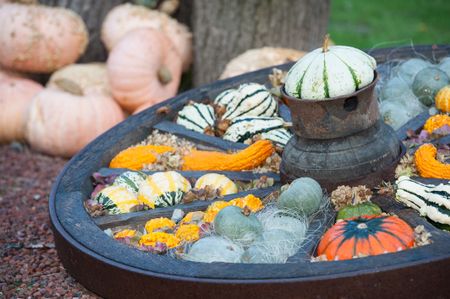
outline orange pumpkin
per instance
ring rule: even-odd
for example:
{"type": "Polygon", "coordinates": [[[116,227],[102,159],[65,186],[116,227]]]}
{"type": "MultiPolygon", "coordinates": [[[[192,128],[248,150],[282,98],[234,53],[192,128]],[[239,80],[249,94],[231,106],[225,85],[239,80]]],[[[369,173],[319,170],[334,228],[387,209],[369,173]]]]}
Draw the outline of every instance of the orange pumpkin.
{"type": "Polygon", "coordinates": [[[142,6],[127,3],[122,5],[117,6],[108,13],[102,25],[101,32],[101,38],[109,52],[117,44],[122,37],[133,30],[141,28],[149,28],[159,30],[164,33],[171,41],[175,47],[183,62],[183,69],[187,71],[192,61],[192,35],[186,26],[177,22],[166,14],[155,10],[151,10],[142,6]]]}
{"type": "Polygon", "coordinates": [[[132,112],[141,105],[148,104],[155,104],[176,95],[181,76],[181,61],[171,42],[167,39],[165,35],[159,31],[152,29],[138,29],[126,35],[114,48],[111,52],[108,59],[107,64],[108,75],[112,93],[115,100],[126,110],[132,112]]]}
{"type": "Polygon", "coordinates": [[[317,252],[318,255],[326,255],[328,260],[342,260],[371,255],[376,255],[395,252],[410,248],[414,245],[414,231],[406,222],[395,216],[363,216],[339,221],[324,234],[319,244],[317,252]]]}
{"type": "Polygon", "coordinates": [[[446,85],[448,86],[445,86],[441,89],[439,91],[436,95],[435,98],[435,104],[436,108],[446,113],[450,113],[450,85],[446,85]]]}
{"type": "Polygon", "coordinates": [[[0,4],[0,64],[13,70],[38,73],[49,73],[65,65],[75,62],[79,57],[84,52],[88,42],[88,35],[86,27],[82,19],[73,11],[61,8],[56,8],[39,5],[30,5],[7,3],[9,4],[0,4]]]}
{"type": "Polygon", "coordinates": [[[47,88],[35,96],[31,104],[26,129],[26,138],[33,148],[48,154],[69,157],[73,155],[100,134],[112,127],[124,119],[124,115],[118,104],[108,96],[100,94],[87,94],[73,82],[67,85],[72,87],[67,89],[63,86],[60,86],[61,90],[51,88],[47,88]]]}
{"type": "Polygon", "coordinates": [[[25,138],[25,129],[27,114],[32,98],[44,88],[41,85],[29,79],[13,78],[12,77],[8,79],[4,79],[0,81],[0,142],[9,142],[15,140],[21,140],[25,138]]]}

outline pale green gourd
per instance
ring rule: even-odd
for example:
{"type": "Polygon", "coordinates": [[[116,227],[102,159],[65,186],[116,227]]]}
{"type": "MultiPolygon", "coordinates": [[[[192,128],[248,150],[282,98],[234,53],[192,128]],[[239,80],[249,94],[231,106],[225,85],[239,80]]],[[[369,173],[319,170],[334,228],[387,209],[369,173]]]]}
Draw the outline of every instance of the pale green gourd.
{"type": "Polygon", "coordinates": [[[196,262],[210,263],[215,262],[238,263],[241,261],[241,257],[244,251],[240,246],[224,238],[216,236],[209,236],[201,239],[192,245],[188,253],[182,256],[183,259],[196,262]]]}
{"type": "Polygon", "coordinates": [[[291,183],[288,189],[282,192],[278,200],[277,205],[279,209],[283,209],[301,215],[309,216],[318,211],[322,202],[323,195],[321,186],[318,182],[311,178],[307,177],[303,177],[295,180],[291,183]]]}
{"type": "Polygon", "coordinates": [[[216,233],[231,240],[244,245],[249,245],[262,234],[263,227],[261,223],[255,215],[246,213],[246,211],[236,206],[228,206],[221,210],[214,219],[214,228],[216,233]]]}

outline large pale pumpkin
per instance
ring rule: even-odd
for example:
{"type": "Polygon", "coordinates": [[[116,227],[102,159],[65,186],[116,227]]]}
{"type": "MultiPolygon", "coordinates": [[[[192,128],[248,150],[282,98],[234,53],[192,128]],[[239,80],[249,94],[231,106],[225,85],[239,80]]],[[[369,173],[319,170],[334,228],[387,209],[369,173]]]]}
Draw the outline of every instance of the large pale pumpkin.
{"type": "Polygon", "coordinates": [[[88,63],[84,64],[72,64],[62,68],[52,74],[46,86],[57,89],[66,88],[78,88],[87,94],[98,93],[107,95],[111,95],[108,78],[106,64],[102,63],[88,63]],[[76,84],[75,86],[72,82],[76,84]]]}
{"type": "Polygon", "coordinates": [[[109,56],[107,63],[108,75],[112,93],[116,101],[125,109],[132,112],[137,108],[145,104],[155,104],[176,95],[181,76],[181,61],[172,44],[162,32],[152,29],[138,29],[129,33],[114,47],[109,56]]]}
{"type": "Polygon", "coordinates": [[[228,62],[223,72],[218,79],[224,79],[260,69],[292,61],[296,61],[300,58],[304,56],[307,52],[299,51],[294,49],[270,47],[262,47],[264,48],[251,49],[246,51],[228,62]]]}
{"type": "Polygon", "coordinates": [[[56,8],[39,5],[5,4],[0,4],[0,64],[13,70],[37,73],[49,73],[65,65],[75,62],[85,50],[89,39],[86,27],[82,19],[73,11],[61,8],[56,8]]]}
{"type": "Polygon", "coordinates": [[[41,85],[29,79],[13,78],[0,80],[0,142],[9,142],[15,140],[22,140],[25,136],[25,129],[27,114],[32,98],[44,88],[41,85]]]}
{"type": "Polygon", "coordinates": [[[164,33],[172,41],[183,62],[183,69],[187,71],[192,61],[192,35],[186,26],[178,22],[167,15],[158,11],[149,9],[139,5],[133,5],[129,3],[117,6],[108,13],[102,25],[101,32],[101,38],[109,52],[118,43],[120,39],[133,30],[141,28],[149,28],[159,30],[164,33]]]}
{"type": "Polygon", "coordinates": [[[76,94],[65,91],[55,89],[47,88],[35,96],[31,104],[26,130],[26,138],[33,148],[48,154],[69,157],[73,155],[100,134],[107,130],[124,119],[123,113],[117,103],[107,96],[99,94],[76,94]]]}
{"type": "Polygon", "coordinates": [[[328,46],[325,40],[324,46],[313,51],[302,57],[289,71],[285,80],[285,90],[288,95],[301,99],[310,99],[314,100],[330,98],[350,94],[372,82],[374,78],[374,71],[376,67],[376,62],[374,58],[360,50],[355,48],[344,46],[328,46]]]}

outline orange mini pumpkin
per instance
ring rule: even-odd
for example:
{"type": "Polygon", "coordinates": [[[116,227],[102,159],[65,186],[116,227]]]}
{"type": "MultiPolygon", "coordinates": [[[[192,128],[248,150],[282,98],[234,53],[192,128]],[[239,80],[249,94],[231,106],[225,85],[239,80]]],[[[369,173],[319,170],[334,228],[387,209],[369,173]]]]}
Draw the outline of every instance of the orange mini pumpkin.
{"type": "Polygon", "coordinates": [[[436,108],[444,112],[449,113],[450,111],[450,85],[446,85],[448,86],[445,86],[441,89],[439,91],[436,95],[435,98],[435,102],[436,108]]]}
{"type": "Polygon", "coordinates": [[[138,29],[129,33],[114,47],[109,56],[107,63],[108,76],[112,93],[115,100],[127,111],[132,112],[137,108],[147,103],[155,104],[173,96],[177,93],[178,88],[181,76],[181,61],[179,56],[170,40],[162,33],[153,29],[138,29]]]}
{"type": "Polygon", "coordinates": [[[319,244],[317,252],[319,256],[325,254],[328,260],[344,260],[362,256],[375,255],[400,251],[412,247],[415,241],[414,236],[414,231],[406,222],[395,216],[363,216],[339,221],[324,234],[319,244]]]}

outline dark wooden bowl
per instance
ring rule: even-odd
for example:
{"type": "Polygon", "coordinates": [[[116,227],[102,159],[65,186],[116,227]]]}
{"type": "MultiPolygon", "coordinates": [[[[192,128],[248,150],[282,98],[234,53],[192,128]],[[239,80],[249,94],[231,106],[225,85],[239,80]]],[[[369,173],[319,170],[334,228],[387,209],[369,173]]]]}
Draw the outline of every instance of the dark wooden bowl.
{"type": "MultiPolygon", "coordinates": [[[[395,298],[447,298],[450,291],[447,275],[450,268],[450,234],[435,228],[413,211],[388,198],[379,197],[374,199],[385,211],[395,213],[413,226],[423,224],[432,234],[433,244],[396,253],[344,261],[311,263],[309,257],[315,250],[314,245],[320,235],[321,229],[312,225],[318,233],[312,236],[312,241],[306,252],[298,254],[286,264],[235,264],[219,263],[207,264],[184,261],[140,251],[117,242],[103,232],[104,228],[163,215],[170,215],[173,208],[164,208],[104,218],[93,218],[84,210],[83,202],[92,190],[91,174],[108,165],[111,158],[121,150],[142,140],[155,128],[178,134],[194,140],[200,144],[222,148],[245,148],[243,144],[233,143],[183,130],[169,121],[187,101],[214,97],[223,90],[250,81],[265,83],[272,68],[268,68],[194,89],[130,117],[92,142],[69,161],[58,177],[50,194],[49,211],[59,257],[69,273],[90,290],[108,298],[292,298],[335,298],[339,297],[372,298],[388,297],[395,298]],[[170,106],[171,112],[167,115],[155,113],[162,106],[170,106]]],[[[371,52],[379,63],[391,59],[412,57],[414,52],[434,59],[450,54],[450,46],[422,46],[414,49],[408,48],[375,50],[371,52]]],[[[188,210],[203,209],[209,202],[195,202],[182,208],[188,210]]],[[[264,196],[271,188],[258,190],[257,195],[264,196]]],[[[287,108],[281,107],[281,114],[288,118],[287,108]]],[[[293,64],[287,64],[279,67],[286,70],[293,64]]]]}

